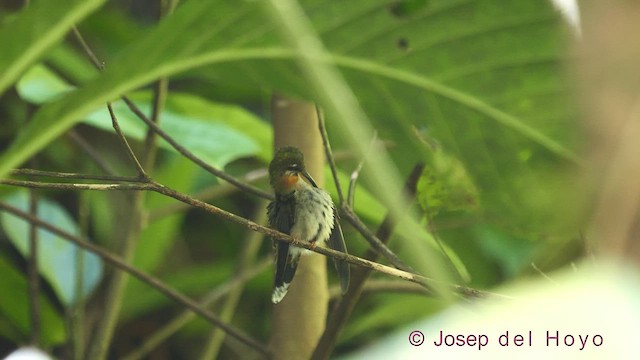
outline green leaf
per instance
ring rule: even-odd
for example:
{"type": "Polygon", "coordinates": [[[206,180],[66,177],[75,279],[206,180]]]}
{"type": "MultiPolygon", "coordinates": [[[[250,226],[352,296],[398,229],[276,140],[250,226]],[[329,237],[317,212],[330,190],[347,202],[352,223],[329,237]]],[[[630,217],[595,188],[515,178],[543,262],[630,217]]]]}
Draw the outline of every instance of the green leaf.
{"type": "MultiPolygon", "coordinates": [[[[39,250],[38,255],[38,268],[43,277],[49,282],[60,300],[68,306],[74,303],[78,298],[76,291],[76,276],[78,251],[84,256],[82,269],[83,287],[82,297],[88,296],[96,287],[102,276],[103,268],[101,260],[95,255],[80,249],[66,240],[43,229],[38,229],[37,233],[39,250]]],[[[61,206],[40,196],[37,203],[37,218],[54,225],[73,235],[79,235],[79,229],[72,217],[61,206]]],[[[0,222],[4,231],[14,245],[23,256],[27,257],[29,253],[29,223],[13,215],[3,212],[0,216],[0,222]]],[[[25,189],[12,194],[4,200],[9,204],[24,211],[29,211],[29,195],[25,189]]]]}
{"type": "Polygon", "coordinates": [[[106,0],[48,0],[31,2],[23,11],[6,26],[0,29],[0,50],[2,54],[0,58],[0,95],[32,64],[40,58],[49,48],[62,39],[72,26],[100,6],[106,0]]]}
{"type": "MultiPolygon", "coordinates": [[[[2,281],[0,281],[0,323],[0,334],[7,338],[19,343],[25,342],[29,339],[30,327],[29,308],[27,299],[28,295],[28,287],[27,280],[22,273],[6,262],[4,258],[0,256],[0,274],[2,274],[2,281]]],[[[40,295],[39,299],[41,319],[41,333],[44,346],[52,346],[62,343],[65,339],[65,324],[53,305],[46,297],[40,295]]]]}
{"type": "MultiPolygon", "coordinates": [[[[387,0],[368,0],[319,2],[310,0],[301,2],[331,56],[320,61],[335,63],[352,89],[382,138],[393,145],[392,158],[403,171],[422,158],[425,149],[415,136],[415,130],[425,130],[442,144],[446,151],[461,161],[478,189],[485,211],[495,216],[509,216],[515,225],[545,230],[552,213],[533,197],[553,198],[552,193],[565,190],[546,187],[545,182],[549,175],[577,160],[573,152],[577,142],[570,130],[575,111],[568,100],[565,80],[559,71],[566,42],[561,21],[548,2],[533,0],[508,0],[499,2],[487,0],[432,0],[401,17],[394,15],[387,0]]],[[[280,38],[257,2],[215,1],[186,2],[171,16],[129,46],[110,62],[107,70],[82,88],[42,107],[17,140],[0,159],[0,177],[105,102],[158,78],[201,67],[197,74],[221,84],[263,86],[310,98],[314,95],[307,81],[297,70],[295,53],[280,38]]]]}

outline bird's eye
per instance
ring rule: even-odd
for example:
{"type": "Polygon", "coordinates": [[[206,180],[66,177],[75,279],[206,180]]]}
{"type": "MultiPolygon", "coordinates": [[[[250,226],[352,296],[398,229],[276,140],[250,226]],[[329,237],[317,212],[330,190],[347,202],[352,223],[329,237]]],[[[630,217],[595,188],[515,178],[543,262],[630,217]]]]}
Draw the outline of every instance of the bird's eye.
{"type": "Polygon", "coordinates": [[[300,169],[300,165],[298,164],[292,164],[288,166],[287,170],[294,171],[299,171],[300,169]]]}

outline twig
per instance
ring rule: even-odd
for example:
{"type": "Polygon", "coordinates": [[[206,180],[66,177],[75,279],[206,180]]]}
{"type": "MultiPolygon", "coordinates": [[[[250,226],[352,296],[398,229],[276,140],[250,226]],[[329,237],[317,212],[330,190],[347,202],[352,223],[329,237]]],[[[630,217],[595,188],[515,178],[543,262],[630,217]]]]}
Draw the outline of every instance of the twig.
{"type": "Polygon", "coordinates": [[[123,95],[122,99],[133,113],[144,122],[156,133],[173,147],[177,151],[185,157],[215,176],[224,180],[249,193],[264,199],[273,200],[275,196],[260,189],[245,183],[219,169],[215,168],[196,156],[191,152],[181,145],[160,128],[157,124],[153,123],[130,99],[123,95]]]}
{"type": "MultiPolygon", "coordinates": [[[[152,104],[152,108],[151,121],[156,124],[160,124],[160,115],[165,105],[168,89],[169,81],[165,78],[161,78],[155,83],[152,104]]],[[[155,162],[157,139],[156,133],[149,128],[146,134],[143,153],[143,157],[147,165],[151,165],[155,162]]]]}
{"type": "Polygon", "coordinates": [[[31,169],[18,169],[11,171],[11,175],[18,176],[26,176],[45,177],[80,180],[99,180],[119,182],[130,182],[141,183],[148,182],[148,180],[137,177],[118,176],[110,175],[97,175],[77,173],[56,172],[31,169]]]}
{"type": "Polygon", "coordinates": [[[66,190],[95,190],[99,191],[116,190],[155,190],[155,184],[146,182],[136,183],[121,183],[99,184],[71,183],[59,183],[39,182],[7,179],[5,180],[0,180],[0,184],[30,188],[39,189],[66,190]]]}
{"type": "Polygon", "coordinates": [[[5,211],[26,220],[32,224],[70,241],[78,246],[95,254],[103,260],[120,269],[125,271],[154,288],[169,298],[184,306],[225,331],[227,333],[258,352],[266,356],[268,355],[266,348],[264,345],[251,338],[242,332],[219,320],[217,316],[202,307],[193,300],[172,288],[168,286],[158,279],[132,266],[126,262],[120,257],[112,254],[108,251],[81,238],[71,234],[14,207],[0,201],[0,210],[5,211]]]}
{"type": "Polygon", "coordinates": [[[533,269],[537,272],[543,277],[547,280],[555,285],[559,285],[557,281],[554,280],[545,273],[533,262],[532,261],[531,265],[533,269]]]}
{"type": "Polygon", "coordinates": [[[323,115],[320,107],[317,105],[315,106],[318,120],[318,126],[320,134],[322,139],[323,145],[325,152],[326,158],[329,164],[336,188],[338,195],[340,204],[345,204],[344,197],[338,177],[334,158],[332,152],[331,146],[328,140],[328,135],[326,129],[323,115]]]}
{"type": "Polygon", "coordinates": [[[112,121],[112,125],[118,137],[128,156],[133,163],[135,167],[139,177],[144,179],[149,178],[145,171],[140,162],[133,151],[121,130],[116,116],[113,109],[112,105],[109,101],[107,104],[108,111],[112,121]]]}
{"type": "Polygon", "coordinates": [[[72,30],[77,40],[78,40],[84,51],[86,53],[90,60],[98,70],[103,71],[104,69],[104,63],[100,62],[93,51],[92,50],[88,45],[79,31],[76,26],[72,26],[72,30]]]}
{"type": "MultiPolygon", "coordinates": [[[[31,345],[36,346],[40,346],[41,336],[41,320],[39,296],[40,290],[40,285],[38,267],[38,234],[36,226],[31,225],[29,229],[29,250],[28,265],[29,287],[29,301],[30,323],[31,327],[30,332],[30,337],[31,345]]],[[[29,192],[29,211],[30,215],[36,217],[38,209],[38,195],[34,189],[29,192]]]]}
{"type": "MultiPolygon", "coordinates": [[[[338,177],[337,170],[324,122],[320,108],[316,105],[316,110],[318,118],[318,127],[321,135],[326,156],[333,176],[341,206],[342,213],[347,220],[352,224],[356,230],[362,234],[365,239],[389,261],[393,265],[397,268],[409,272],[415,272],[396,255],[362,223],[350,206],[345,200],[338,177]]],[[[351,194],[351,186],[350,191],[351,194]]]]}
{"type": "MultiPolygon", "coordinates": [[[[354,207],[355,199],[355,195],[356,183],[366,159],[366,155],[360,161],[352,173],[350,177],[347,200],[348,204],[352,209],[354,207]]],[[[369,154],[372,147],[374,146],[377,139],[377,132],[374,132],[371,141],[369,145],[369,150],[365,153],[369,154]]]]}
{"type": "MultiPolygon", "coordinates": [[[[137,360],[142,358],[185,325],[197,315],[193,312],[186,310],[162,327],[147,337],[144,342],[133,351],[127,355],[123,356],[121,360],[137,360]]],[[[272,256],[267,256],[260,261],[253,267],[237,275],[227,282],[217,287],[202,298],[199,303],[201,307],[206,307],[220,299],[234,289],[260,274],[267,268],[272,265],[273,261],[272,256]]]]}

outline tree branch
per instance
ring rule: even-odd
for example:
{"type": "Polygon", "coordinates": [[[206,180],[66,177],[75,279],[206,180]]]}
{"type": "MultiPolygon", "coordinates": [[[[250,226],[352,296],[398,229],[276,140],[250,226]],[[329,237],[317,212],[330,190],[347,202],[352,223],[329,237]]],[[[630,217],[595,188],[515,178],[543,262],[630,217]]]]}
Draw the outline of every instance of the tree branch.
{"type": "Polygon", "coordinates": [[[122,182],[126,182],[143,183],[148,182],[148,179],[142,179],[137,177],[106,175],[98,175],[75,173],[45,171],[32,169],[18,169],[11,171],[11,175],[18,176],[46,177],[66,179],[83,180],[90,180],[122,182]]]}
{"type": "Polygon", "coordinates": [[[288,235],[259,224],[174,190],[151,180],[149,183],[115,184],[70,184],[42,183],[29,181],[7,180],[1,180],[0,184],[33,188],[67,190],[97,190],[101,191],[122,190],[142,190],[153,191],[170,197],[248,228],[268,236],[276,240],[284,241],[298,247],[304,248],[323,255],[346,262],[429,287],[434,284],[439,284],[447,286],[453,291],[466,297],[503,296],[501,295],[454,284],[447,284],[440,281],[394,268],[362,258],[327,248],[317,246],[308,242],[298,240],[288,235]]]}

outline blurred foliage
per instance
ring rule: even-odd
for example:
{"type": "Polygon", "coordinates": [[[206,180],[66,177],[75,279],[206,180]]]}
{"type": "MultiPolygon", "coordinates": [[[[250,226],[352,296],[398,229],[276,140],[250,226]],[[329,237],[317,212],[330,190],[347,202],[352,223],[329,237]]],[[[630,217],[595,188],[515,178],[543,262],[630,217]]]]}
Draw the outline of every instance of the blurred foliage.
{"type": "MultiPolygon", "coordinates": [[[[470,275],[470,286],[486,288],[533,273],[532,261],[544,271],[564,265],[583,253],[572,208],[558,209],[557,204],[571,204],[575,196],[569,178],[580,145],[567,83],[561,72],[567,40],[567,31],[548,2],[533,0],[412,0],[408,1],[370,0],[336,1],[304,0],[301,4],[397,166],[401,178],[419,161],[427,163],[418,188],[417,201],[430,230],[438,234],[454,265],[470,275]]],[[[111,1],[89,15],[102,1],[82,1],[61,5],[59,1],[33,1],[30,9],[0,15],[0,68],[14,69],[0,75],[0,177],[36,155],[42,170],[101,173],[92,160],[66,133],[73,127],[119,175],[130,175],[134,171],[114,136],[104,104],[112,100],[121,125],[137,153],[147,129],[117,98],[125,93],[148,114],[151,108],[152,90],[149,83],[163,76],[170,76],[170,89],[160,124],[171,136],[208,162],[238,177],[267,165],[272,151],[267,97],[273,90],[314,100],[315,95],[296,64],[296,57],[256,1],[186,1],[174,14],[156,23],[158,2],[111,1]],[[102,74],[93,68],[73,36],[63,37],[75,23],[107,69],[102,74]]],[[[171,209],[175,201],[150,193],[144,205],[146,224],[137,245],[134,263],[196,299],[233,276],[245,229],[196,210],[171,209]]],[[[363,346],[389,330],[420,317],[436,314],[444,306],[441,301],[412,294],[382,294],[362,299],[342,336],[337,353],[363,346]]],[[[2,235],[0,246],[0,265],[5,280],[0,282],[0,303],[0,353],[28,339],[29,327],[26,302],[17,300],[26,296],[25,250],[16,244],[25,240],[3,214],[2,235]]],[[[151,176],[162,184],[190,194],[220,191],[206,201],[246,218],[255,212],[256,199],[236,191],[221,191],[226,186],[159,141],[160,152],[151,176]]],[[[90,215],[89,237],[106,248],[119,248],[116,229],[126,215],[119,210],[131,195],[126,193],[86,193],[41,191],[42,199],[68,220],[55,223],[68,231],[78,227],[79,201],[85,201],[90,215]]],[[[140,282],[131,281],[127,289],[119,327],[127,336],[116,337],[113,356],[120,357],[137,345],[132,339],[143,339],[181,309],[140,282]]],[[[68,340],[62,325],[70,299],[49,273],[69,272],[56,264],[40,271],[46,283],[42,295],[44,343],[61,353],[68,340]]],[[[249,281],[233,323],[258,339],[268,338],[270,270],[249,281]]],[[[361,172],[354,209],[375,230],[387,212],[378,195],[367,188],[367,171],[361,172]]],[[[357,162],[350,139],[336,131],[329,113],[328,126],[344,189],[357,162]]],[[[161,350],[177,358],[190,358],[183,344],[202,342],[210,328],[204,321],[196,321],[168,340],[161,350]]],[[[360,256],[368,246],[350,226],[343,226],[350,251],[360,256]]],[[[404,259],[414,252],[397,238],[411,236],[401,226],[391,239],[390,247],[404,259]]],[[[101,286],[87,299],[87,319],[100,318],[101,286]]],[[[0,196],[17,196],[15,189],[0,185],[0,196]]],[[[58,259],[54,251],[42,247],[42,256],[58,259]]],[[[221,358],[235,357],[232,346],[224,349],[221,358]]],[[[270,245],[265,241],[261,255],[270,254],[270,245]]],[[[268,189],[264,178],[255,181],[257,186],[268,189]]],[[[335,185],[326,186],[336,199],[335,185]]],[[[72,286],[74,277],[67,277],[65,286],[72,286]]]]}

